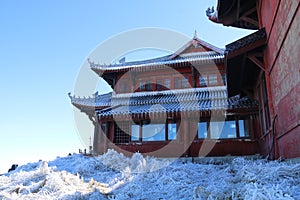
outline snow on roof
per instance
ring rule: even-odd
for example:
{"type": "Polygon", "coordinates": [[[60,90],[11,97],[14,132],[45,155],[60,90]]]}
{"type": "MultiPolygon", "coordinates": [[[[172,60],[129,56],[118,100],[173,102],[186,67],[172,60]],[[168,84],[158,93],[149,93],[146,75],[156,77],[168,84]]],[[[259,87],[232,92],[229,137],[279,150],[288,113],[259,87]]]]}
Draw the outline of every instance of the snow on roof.
{"type": "MultiPolygon", "coordinates": [[[[202,92],[206,92],[204,91],[211,92],[222,91],[226,92],[226,86],[215,86],[213,87],[192,88],[176,89],[169,90],[155,91],[133,92],[135,93],[114,93],[112,96],[112,98],[124,98],[141,97],[146,96],[165,95],[176,95],[189,93],[202,92]]],[[[227,98],[225,97],[228,95],[224,94],[225,96],[221,96],[227,98]]]]}
{"type": "Polygon", "coordinates": [[[145,67],[157,65],[167,65],[179,63],[190,62],[199,62],[206,63],[214,61],[221,62],[223,61],[224,57],[224,55],[214,51],[209,51],[205,52],[200,52],[192,54],[188,56],[185,56],[181,57],[181,56],[174,58],[171,56],[166,56],[159,58],[147,60],[130,62],[126,62],[118,64],[112,64],[106,65],[100,64],[96,64],[88,60],[92,69],[95,71],[100,70],[110,71],[114,71],[123,69],[134,68],[145,67]]]}
{"type": "Polygon", "coordinates": [[[216,87],[193,88],[179,89],[159,91],[155,91],[139,92],[118,94],[114,93],[110,93],[87,98],[76,98],[70,96],[72,103],[80,109],[87,109],[88,106],[91,110],[95,110],[96,107],[101,108],[97,110],[99,115],[103,116],[146,113],[172,112],[191,111],[202,111],[204,112],[212,110],[241,109],[245,108],[254,109],[258,107],[258,102],[247,97],[241,98],[238,96],[228,98],[227,93],[226,86],[214,86],[216,87]],[[108,109],[100,109],[104,108],[108,109]]]}
{"type": "Polygon", "coordinates": [[[151,59],[137,61],[125,62],[120,62],[120,63],[105,65],[107,64],[97,64],[93,62],[88,59],[91,68],[95,71],[116,71],[131,68],[135,68],[153,66],[167,65],[188,62],[198,62],[202,63],[217,62],[224,62],[224,53],[225,53],[224,49],[219,48],[204,41],[198,38],[195,30],[195,36],[183,46],[175,52],[169,55],[164,56],[151,59]],[[197,52],[188,55],[184,55],[184,52],[190,48],[192,48],[197,52]]]}
{"type": "Polygon", "coordinates": [[[178,160],[162,159],[164,158],[143,157],[140,153],[136,153],[131,157],[126,157],[122,154],[118,153],[111,149],[107,153],[98,157],[86,157],[82,155],[74,154],[70,156],[58,158],[52,161],[46,162],[29,163],[20,167],[13,171],[0,177],[0,199],[66,199],[70,200],[81,199],[282,199],[290,200],[293,199],[300,199],[300,164],[297,163],[270,161],[260,159],[254,160],[237,157],[228,161],[221,161],[215,158],[207,158],[202,162],[198,164],[182,159],[178,160]]]}

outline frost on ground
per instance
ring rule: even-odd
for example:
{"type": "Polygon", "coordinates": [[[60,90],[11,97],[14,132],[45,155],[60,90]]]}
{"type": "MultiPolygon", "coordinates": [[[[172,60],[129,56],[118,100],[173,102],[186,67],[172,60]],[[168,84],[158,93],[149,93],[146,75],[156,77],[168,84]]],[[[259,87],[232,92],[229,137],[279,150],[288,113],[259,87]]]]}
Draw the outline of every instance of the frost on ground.
{"type": "Polygon", "coordinates": [[[30,163],[20,167],[16,170],[0,177],[0,199],[97,199],[216,199],[300,199],[300,164],[294,164],[287,162],[280,162],[261,160],[247,160],[243,158],[237,158],[229,162],[216,162],[212,161],[204,164],[197,164],[190,162],[182,162],[182,160],[170,161],[172,160],[144,157],[138,153],[129,158],[110,149],[106,154],[98,157],[86,157],[82,155],[75,154],[71,156],[61,158],[48,162],[43,161],[35,163],[30,163]]]}

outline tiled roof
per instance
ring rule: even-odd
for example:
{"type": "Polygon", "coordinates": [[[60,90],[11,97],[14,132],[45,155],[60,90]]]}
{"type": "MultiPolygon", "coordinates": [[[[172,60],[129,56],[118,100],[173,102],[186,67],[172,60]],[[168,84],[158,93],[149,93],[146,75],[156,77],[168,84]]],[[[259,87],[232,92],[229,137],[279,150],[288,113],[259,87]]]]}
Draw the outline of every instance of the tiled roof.
{"type": "Polygon", "coordinates": [[[221,54],[214,51],[209,51],[207,52],[202,52],[194,53],[184,56],[179,56],[175,58],[172,58],[173,54],[171,55],[166,56],[158,58],[147,60],[130,62],[126,62],[117,64],[111,64],[107,65],[97,64],[94,63],[89,61],[92,70],[97,71],[114,71],[131,69],[136,68],[148,67],[153,66],[168,65],[173,64],[194,63],[194,62],[203,64],[206,63],[215,62],[219,63],[224,62],[224,54],[221,54]]]}
{"type": "Polygon", "coordinates": [[[257,41],[262,40],[266,38],[266,33],[264,28],[263,28],[251,34],[236,41],[227,45],[226,46],[226,51],[230,53],[231,52],[236,51],[240,49],[256,42],[257,41]]]}
{"type": "Polygon", "coordinates": [[[240,98],[236,96],[228,99],[227,96],[227,91],[225,86],[219,86],[217,87],[196,88],[176,90],[171,90],[156,92],[139,92],[127,94],[114,94],[110,93],[93,97],[82,99],[84,98],[75,98],[71,99],[73,104],[75,103],[78,105],[79,103],[86,106],[102,106],[104,105],[108,108],[97,111],[100,116],[123,115],[145,113],[173,112],[190,111],[208,111],[213,110],[236,109],[244,109],[257,107],[257,102],[246,97],[240,98]]]}
{"type": "Polygon", "coordinates": [[[83,107],[89,107],[93,108],[98,107],[107,107],[111,105],[111,98],[112,94],[110,91],[110,93],[99,95],[98,94],[98,93],[95,94],[91,97],[79,97],[71,96],[69,92],[69,96],[73,105],[83,107]]]}

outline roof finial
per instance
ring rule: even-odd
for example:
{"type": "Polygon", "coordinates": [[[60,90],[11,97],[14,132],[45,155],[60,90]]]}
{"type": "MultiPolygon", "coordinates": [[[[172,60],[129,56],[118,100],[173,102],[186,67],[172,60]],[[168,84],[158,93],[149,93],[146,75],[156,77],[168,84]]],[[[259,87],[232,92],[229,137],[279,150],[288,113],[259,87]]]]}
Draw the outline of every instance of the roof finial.
{"type": "Polygon", "coordinates": [[[194,39],[197,39],[198,38],[198,34],[196,28],[194,34],[194,39]]]}

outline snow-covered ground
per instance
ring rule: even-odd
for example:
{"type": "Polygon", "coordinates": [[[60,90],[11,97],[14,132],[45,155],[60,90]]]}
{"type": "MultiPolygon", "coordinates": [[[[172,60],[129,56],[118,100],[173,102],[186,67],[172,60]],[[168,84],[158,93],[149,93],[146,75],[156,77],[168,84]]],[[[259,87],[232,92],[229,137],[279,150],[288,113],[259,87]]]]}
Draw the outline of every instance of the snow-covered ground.
{"type": "Polygon", "coordinates": [[[60,158],[47,162],[43,161],[24,165],[11,172],[0,177],[0,199],[103,199],[220,199],[300,199],[300,164],[294,164],[287,162],[278,162],[262,160],[247,160],[243,158],[236,158],[228,162],[216,162],[213,159],[205,163],[197,164],[188,161],[178,160],[172,160],[144,157],[138,153],[134,154],[130,159],[112,150],[109,150],[107,154],[97,157],[86,157],[82,155],[75,154],[67,157],[60,158]]]}

